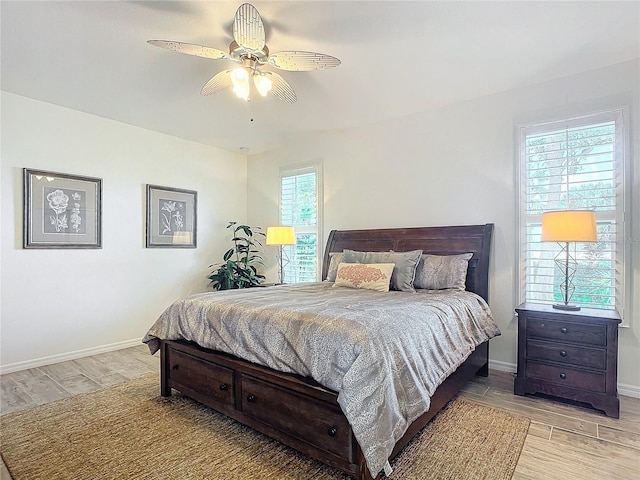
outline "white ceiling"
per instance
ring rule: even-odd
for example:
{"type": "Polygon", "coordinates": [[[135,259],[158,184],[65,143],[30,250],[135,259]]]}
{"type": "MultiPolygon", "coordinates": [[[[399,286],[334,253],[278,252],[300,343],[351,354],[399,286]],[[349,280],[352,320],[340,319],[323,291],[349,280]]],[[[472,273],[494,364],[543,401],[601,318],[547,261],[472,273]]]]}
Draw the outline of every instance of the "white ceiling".
{"type": "Polygon", "coordinates": [[[271,98],[252,101],[254,122],[250,121],[249,106],[225,91],[203,98],[199,90],[216,73],[235,64],[227,60],[210,60],[148,46],[149,38],[202,44],[228,51],[233,16],[241,1],[1,1],[1,82],[2,90],[228,150],[256,153],[315,131],[349,128],[602,67],[640,57],[640,1],[591,1],[551,2],[529,1],[374,1],[253,1],[264,20],[269,50],[311,50],[338,57],[343,62],[338,68],[309,72],[279,72],[295,89],[299,101],[291,106],[271,98]]]}

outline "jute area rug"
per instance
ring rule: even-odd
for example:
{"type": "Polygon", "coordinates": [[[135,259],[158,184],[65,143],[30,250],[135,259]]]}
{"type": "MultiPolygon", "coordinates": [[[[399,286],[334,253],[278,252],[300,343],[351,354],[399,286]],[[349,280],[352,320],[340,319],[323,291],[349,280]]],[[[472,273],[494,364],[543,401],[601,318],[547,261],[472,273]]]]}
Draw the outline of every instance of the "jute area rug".
{"type": "MultiPolygon", "coordinates": [[[[159,396],[158,376],[149,375],[112,388],[74,397],[0,417],[0,452],[14,480],[157,479],[186,480],[195,479],[252,480],[342,480],[348,477],[181,395],[164,398],[159,396]]],[[[429,480],[511,479],[528,430],[529,419],[479,405],[457,398],[415,437],[394,461],[392,479],[429,480]]]]}

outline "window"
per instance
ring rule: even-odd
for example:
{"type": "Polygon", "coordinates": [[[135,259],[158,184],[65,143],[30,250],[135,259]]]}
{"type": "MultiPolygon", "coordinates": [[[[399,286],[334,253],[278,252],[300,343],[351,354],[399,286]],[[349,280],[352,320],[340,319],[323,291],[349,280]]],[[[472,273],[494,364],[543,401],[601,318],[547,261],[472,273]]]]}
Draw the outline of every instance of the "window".
{"type": "Polygon", "coordinates": [[[286,283],[314,282],[319,280],[320,271],[319,267],[321,251],[319,247],[321,236],[320,230],[322,197],[321,192],[321,164],[315,164],[307,167],[283,170],[280,176],[280,224],[284,226],[293,226],[296,234],[296,245],[283,247],[285,258],[289,257],[289,262],[284,264],[284,277],[286,283]]]}
{"type": "Polygon", "coordinates": [[[607,309],[616,308],[624,320],[629,295],[624,295],[629,271],[625,271],[625,204],[628,198],[628,161],[625,157],[625,110],[621,109],[555,122],[520,127],[519,218],[519,277],[520,300],[538,303],[563,303],[559,277],[563,274],[555,269],[553,260],[560,250],[560,245],[541,241],[541,218],[544,211],[571,209],[588,209],[596,211],[598,243],[581,243],[569,245],[578,265],[573,282],[575,289],[570,302],[585,307],[607,309]]]}

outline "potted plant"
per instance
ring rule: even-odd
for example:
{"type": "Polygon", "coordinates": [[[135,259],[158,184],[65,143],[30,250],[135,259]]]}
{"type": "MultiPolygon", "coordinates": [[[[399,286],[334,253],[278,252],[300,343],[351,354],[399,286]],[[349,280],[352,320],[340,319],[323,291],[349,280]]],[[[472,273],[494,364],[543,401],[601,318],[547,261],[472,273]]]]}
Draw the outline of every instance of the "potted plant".
{"type": "Polygon", "coordinates": [[[226,251],[223,257],[223,262],[211,266],[216,268],[208,277],[214,290],[222,290],[246,288],[260,285],[265,276],[257,273],[256,265],[263,265],[262,252],[263,246],[258,238],[266,235],[259,231],[261,227],[252,227],[245,225],[239,225],[235,222],[229,222],[226,228],[232,229],[232,237],[233,247],[226,251]]]}

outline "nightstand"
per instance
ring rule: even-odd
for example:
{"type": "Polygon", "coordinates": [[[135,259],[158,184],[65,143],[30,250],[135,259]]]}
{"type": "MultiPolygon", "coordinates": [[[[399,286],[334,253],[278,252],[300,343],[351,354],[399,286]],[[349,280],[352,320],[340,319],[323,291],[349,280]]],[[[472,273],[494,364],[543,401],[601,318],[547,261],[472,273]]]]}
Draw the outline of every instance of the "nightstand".
{"type": "Polygon", "coordinates": [[[609,416],[619,419],[619,404],[617,389],[618,325],[622,322],[616,311],[584,308],[578,311],[566,311],[555,309],[550,305],[524,303],[515,309],[518,314],[518,363],[514,389],[514,394],[540,393],[591,404],[594,408],[602,410],[609,416]]]}

